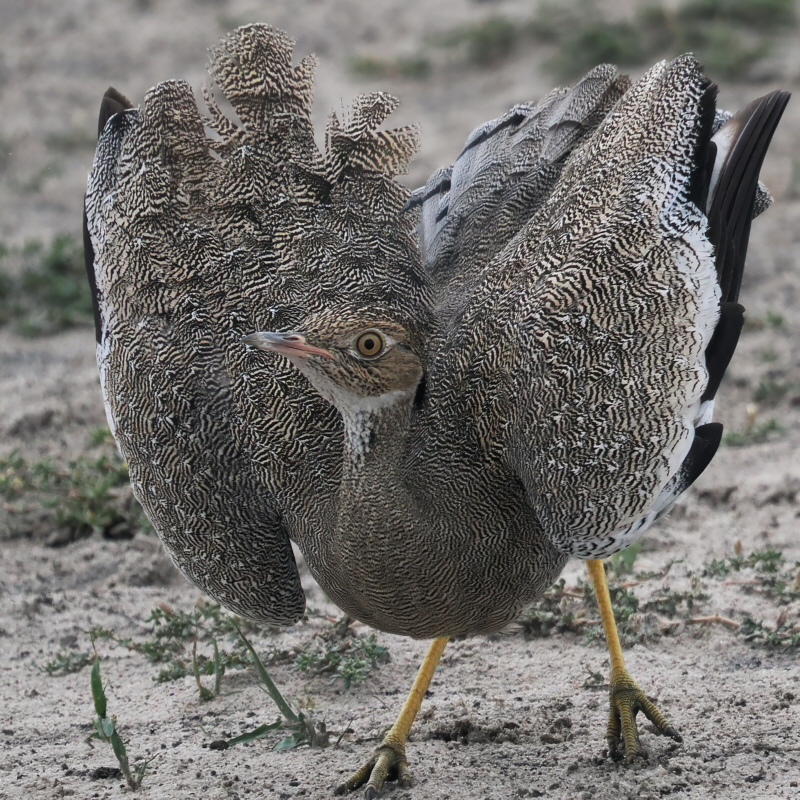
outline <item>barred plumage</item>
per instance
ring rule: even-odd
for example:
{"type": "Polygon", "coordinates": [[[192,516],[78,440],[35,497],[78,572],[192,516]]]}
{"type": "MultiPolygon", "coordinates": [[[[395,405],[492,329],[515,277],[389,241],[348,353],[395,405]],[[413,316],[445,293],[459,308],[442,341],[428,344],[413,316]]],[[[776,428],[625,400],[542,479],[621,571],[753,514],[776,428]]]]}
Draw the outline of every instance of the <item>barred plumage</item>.
{"type": "MultiPolygon", "coordinates": [[[[716,91],[691,55],[655,65],[633,86],[611,66],[598,66],[573,88],[553,90],[540,104],[524,104],[475,130],[458,159],[411,196],[396,181],[417,146],[417,129],[378,130],[397,102],[381,93],[360,97],[345,120],[330,116],[324,153],[315,148],[309,115],[314,58],[291,67],[291,39],[265,26],[239,28],[212,52],[211,73],[242,122],[227,121],[207,91],[208,121],[200,116],[187,84],[169,81],[149,91],[139,111],[110,89],[101,112],[102,133],[86,195],[87,264],[95,293],[100,371],[109,422],[129,467],[134,491],[182,572],[226,606],[252,619],[287,624],[299,618],[305,604],[289,541],[296,541],[320,586],[349,614],[384,631],[426,638],[497,631],[555,580],[569,556],[595,560],[627,546],[668,509],[712,460],[722,428],[711,420],[714,396],[735,347],[744,316],[738,298],[751,219],[771,202],[757,175],[789,95],[776,91],[732,116],[715,110],[716,91]]],[[[406,727],[380,748],[403,773],[406,727]]],[[[611,681],[642,706],[644,694],[621,672],[611,681]]],[[[647,714],[664,734],[680,737],[651,703],[647,714]]],[[[635,732],[627,727],[625,753],[636,753],[635,732]]],[[[360,770],[345,788],[366,782],[360,770]]]]}
{"type": "MultiPolygon", "coordinates": [[[[420,637],[492,630],[506,623],[557,576],[567,555],[598,558],[631,543],[701,471],[720,436],[710,421],[708,349],[720,316],[721,276],[698,191],[708,193],[714,146],[708,140],[728,116],[714,111],[714,91],[691,56],[654,66],[634,87],[610,66],[598,67],[572,89],[555,90],[538,105],[523,105],[474,131],[459,159],[411,197],[390,178],[403,170],[416,145],[417,130],[377,131],[397,101],[380,93],[360,98],[347,120],[329,119],[325,154],[316,151],[309,119],[313,58],[291,67],[291,40],[264,26],[248,26],[229,36],[212,54],[211,73],[236,110],[242,126],[227,121],[207,94],[216,140],[209,139],[186,84],[164,83],[149,93],[141,110],[115,115],[102,135],[87,197],[101,324],[99,354],[111,424],[129,463],[135,489],[180,567],[205,590],[241,613],[271,622],[295,620],[303,604],[287,541],[297,541],[318,581],[350,614],[386,630],[420,637]],[[413,406],[385,404],[350,418],[337,395],[346,423],[375,426],[343,437],[340,417],[285,360],[244,348],[238,338],[254,330],[299,330],[322,341],[366,325],[398,325],[397,341],[417,356],[421,376],[413,406]],[[371,483],[348,466],[348,441],[377,469],[371,483]],[[404,206],[422,206],[418,231],[422,262],[404,206]],[[247,594],[236,594],[240,570],[246,571],[247,594]]],[[[349,361],[328,381],[363,382],[361,394],[375,394],[387,377],[380,359],[359,372],[349,361]]],[[[744,206],[766,206],[755,167],[744,187],[744,206]]],[[[299,364],[313,384],[320,365],[299,364]]]]}
{"type": "Polygon", "coordinates": [[[328,152],[318,153],[309,118],[313,58],[291,68],[291,39],[265,26],[248,26],[233,33],[213,52],[210,71],[242,121],[241,128],[226,120],[211,101],[209,122],[221,139],[207,137],[188,84],[163,82],[148,93],[140,110],[112,106],[118,113],[104,126],[88,187],[86,205],[91,250],[87,254],[99,314],[98,359],[109,422],[130,469],[133,488],[179,568],[210,595],[241,614],[261,621],[288,624],[300,617],[305,606],[289,542],[318,534],[324,513],[339,485],[342,431],[337,414],[286,361],[245,350],[239,338],[257,328],[297,325],[308,312],[343,298],[365,303],[385,297],[398,304],[425,304],[426,292],[413,236],[413,219],[397,217],[408,196],[390,177],[403,166],[417,135],[413,129],[375,133],[370,126],[379,123],[396,102],[382,94],[361,98],[349,123],[331,121],[328,152]]]}

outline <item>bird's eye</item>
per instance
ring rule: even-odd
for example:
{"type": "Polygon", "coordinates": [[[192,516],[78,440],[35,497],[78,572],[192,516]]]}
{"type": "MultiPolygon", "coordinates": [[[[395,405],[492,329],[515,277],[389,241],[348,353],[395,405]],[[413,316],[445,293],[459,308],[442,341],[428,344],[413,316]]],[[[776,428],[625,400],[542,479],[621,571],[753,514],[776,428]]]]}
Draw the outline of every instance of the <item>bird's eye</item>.
{"type": "Polygon", "coordinates": [[[355,349],[361,355],[368,358],[376,357],[382,353],[385,347],[385,340],[382,334],[377,331],[369,331],[359,335],[355,342],[355,349]]]}

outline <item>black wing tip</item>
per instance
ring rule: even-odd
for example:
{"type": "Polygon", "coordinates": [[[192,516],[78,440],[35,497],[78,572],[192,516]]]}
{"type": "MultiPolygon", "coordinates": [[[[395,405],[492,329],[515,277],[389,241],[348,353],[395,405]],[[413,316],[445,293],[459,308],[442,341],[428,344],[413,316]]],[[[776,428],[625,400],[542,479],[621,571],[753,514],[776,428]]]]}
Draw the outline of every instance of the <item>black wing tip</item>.
{"type": "Polygon", "coordinates": [[[686,491],[704,471],[710,463],[717,451],[722,439],[723,425],[717,421],[699,426],[695,429],[695,436],[689,451],[682,463],[679,470],[681,491],[686,491]]]}
{"type": "MultiPolygon", "coordinates": [[[[101,343],[102,337],[98,292],[94,270],[94,252],[88,227],[88,219],[86,209],[84,205],[82,228],[84,251],[84,261],[91,292],[97,344],[101,343]]],[[[109,87],[104,94],[101,102],[98,121],[98,139],[102,134],[108,122],[114,115],[134,107],[129,99],[113,87],[109,87]]]]}
{"type": "Polygon", "coordinates": [[[760,170],[773,136],[790,96],[788,92],[777,90],[754,101],[736,113],[719,131],[731,126],[735,128],[735,142],[728,152],[719,156],[724,158],[708,207],[709,235],[716,252],[718,278],[722,291],[722,301],[737,302],[742,279],[760,170]]]}
{"type": "Polygon", "coordinates": [[[85,205],[84,207],[82,227],[84,251],[84,259],[87,277],[90,288],[95,326],[96,342],[101,345],[102,339],[102,329],[99,305],[99,299],[95,273],[94,268],[94,252],[88,227],[88,219],[85,205]]]}
{"type": "Polygon", "coordinates": [[[113,87],[109,87],[104,94],[101,103],[98,122],[98,138],[101,136],[109,119],[116,114],[134,107],[128,98],[113,87]]]}
{"type": "Polygon", "coordinates": [[[744,307],[738,303],[722,302],[720,306],[720,317],[705,353],[706,367],[708,374],[708,383],[701,398],[701,402],[713,400],[736,348],[744,322],[744,307]]]}
{"type": "Polygon", "coordinates": [[[718,86],[705,76],[701,83],[701,95],[699,103],[697,122],[697,139],[693,161],[693,168],[689,186],[689,200],[702,210],[706,208],[707,199],[716,153],[716,145],[711,141],[713,125],[716,117],[718,86]]]}

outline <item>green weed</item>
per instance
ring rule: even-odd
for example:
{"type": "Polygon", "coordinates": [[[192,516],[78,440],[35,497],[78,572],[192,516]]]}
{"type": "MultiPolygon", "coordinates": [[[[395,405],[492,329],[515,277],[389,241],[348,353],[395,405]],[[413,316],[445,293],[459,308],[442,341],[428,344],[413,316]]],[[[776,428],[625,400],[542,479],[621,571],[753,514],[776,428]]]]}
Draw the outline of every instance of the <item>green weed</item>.
{"type": "Polygon", "coordinates": [[[766,326],[765,319],[750,314],[746,314],[744,318],[743,331],[745,333],[750,333],[764,330],[766,326]]]}
{"type": "Polygon", "coordinates": [[[499,16],[492,16],[476,24],[463,26],[452,30],[439,38],[438,44],[445,48],[463,50],[466,61],[480,67],[492,66],[508,57],[520,40],[521,27],[505,17],[499,16]]]}
{"type": "Polygon", "coordinates": [[[725,435],[722,440],[724,444],[730,447],[740,447],[762,443],[771,440],[784,433],[783,429],[775,419],[770,419],[760,423],[755,423],[741,432],[731,432],[725,435]]]}
{"type": "MultiPolygon", "coordinates": [[[[599,63],[611,63],[624,67],[650,62],[655,54],[671,57],[688,50],[694,51],[712,75],[735,79],[771,51],[775,35],[795,22],[791,0],[686,0],[678,5],[655,2],[642,4],[629,19],[608,19],[595,2],[588,0],[575,7],[549,2],[542,2],[533,17],[526,21],[495,15],[475,24],[456,28],[438,37],[436,43],[440,46],[461,53],[463,60],[480,67],[491,67],[508,58],[527,39],[555,45],[557,52],[546,64],[561,79],[575,79],[599,63]]],[[[360,66],[374,77],[389,74],[389,65],[371,59],[360,66]]]]}
{"type": "Polygon", "coordinates": [[[39,169],[17,184],[17,188],[22,192],[26,194],[38,194],[42,189],[47,179],[60,176],[63,172],[64,167],[63,162],[59,159],[50,159],[39,169]]]}
{"type": "Polygon", "coordinates": [[[153,625],[151,637],[143,641],[118,636],[114,631],[96,627],[89,631],[91,638],[111,641],[130,650],[144,655],[153,664],[165,664],[154,679],[160,683],[180,679],[192,673],[197,683],[201,699],[209,699],[219,694],[221,678],[228,668],[241,669],[254,663],[247,650],[239,640],[239,628],[247,625],[243,619],[226,614],[219,604],[204,602],[197,605],[192,614],[163,605],[154,608],[144,622],[153,625]],[[200,680],[201,675],[214,676],[214,691],[206,690],[200,680]],[[213,655],[197,654],[197,642],[211,647],[213,655]],[[228,650],[219,650],[218,642],[222,640],[228,640],[228,650]]]}
{"type": "Polygon", "coordinates": [[[709,74],[730,79],[740,78],[747,69],[771,51],[771,40],[753,35],[751,31],[743,30],[732,23],[720,21],[704,25],[685,25],[678,41],[679,50],[692,50],[704,64],[709,74]]]}
{"type": "Polygon", "coordinates": [[[673,591],[668,587],[663,587],[642,605],[642,611],[658,613],[673,618],[679,615],[686,617],[693,612],[695,603],[709,601],[710,595],[693,589],[682,592],[673,591]]]}
{"type": "Polygon", "coordinates": [[[57,653],[52,660],[47,663],[43,668],[44,672],[51,676],[58,675],[63,675],[78,672],[86,666],[92,664],[95,659],[94,655],[87,652],[77,652],[69,650],[57,653]]]}
{"type": "Polygon", "coordinates": [[[645,54],[640,30],[630,23],[598,20],[587,23],[561,39],[557,56],[548,63],[551,70],[559,76],[568,79],[582,74],[598,64],[609,63],[625,66],[639,64],[644,60],[645,54]]]}
{"type": "Polygon", "coordinates": [[[764,627],[763,621],[745,617],[738,632],[749,644],[771,649],[778,649],[784,652],[800,650],[800,629],[794,628],[785,628],[782,624],[774,629],[764,627]]]}
{"type": "Polygon", "coordinates": [[[279,751],[293,748],[300,744],[307,744],[313,747],[325,747],[328,743],[328,735],[324,722],[316,725],[307,713],[295,711],[282,695],[268,673],[261,659],[245,636],[239,632],[239,636],[256,666],[265,692],[269,694],[283,716],[274,723],[261,725],[247,733],[224,742],[224,746],[228,747],[260,738],[274,730],[281,729],[290,731],[289,735],[278,742],[273,749],[279,751]]]}
{"type": "Polygon", "coordinates": [[[362,682],[370,672],[386,654],[386,648],[378,644],[373,633],[371,635],[348,638],[338,641],[325,641],[320,637],[308,643],[304,650],[298,654],[295,660],[295,667],[302,672],[310,672],[318,675],[327,673],[342,678],[346,690],[354,684],[362,682]]]}
{"type": "Polygon", "coordinates": [[[86,129],[76,128],[74,129],[61,131],[49,134],[44,137],[44,143],[48,148],[60,151],[70,151],[83,149],[90,150],[94,150],[97,144],[97,139],[92,130],[86,129]]]}
{"type": "Polygon", "coordinates": [[[704,575],[717,578],[726,577],[733,572],[738,572],[746,568],[756,568],[763,572],[776,573],[784,561],[782,552],[769,549],[755,551],[747,556],[742,553],[736,553],[729,558],[703,563],[704,575]]]}
{"type": "Polygon", "coordinates": [[[558,634],[583,632],[586,622],[586,611],[595,607],[594,593],[590,584],[580,584],[578,591],[567,591],[563,577],[522,613],[517,622],[526,638],[545,638],[558,634]]]}
{"type": "Polygon", "coordinates": [[[730,22],[767,31],[774,31],[794,24],[795,20],[794,4],[793,0],[687,0],[679,7],[678,16],[688,23],[695,22],[699,20],[715,22],[730,22]]]}
{"type": "MultiPolygon", "coordinates": [[[[632,591],[622,587],[609,585],[609,591],[621,645],[627,647],[642,641],[642,637],[637,626],[633,625],[633,617],[639,613],[639,600],[632,591]]],[[[589,632],[589,640],[603,635],[601,629],[594,632],[589,632]]]]}
{"type": "Polygon", "coordinates": [[[391,61],[368,56],[354,57],[350,62],[350,69],[354,74],[373,79],[380,78],[404,78],[412,80],[424,80],[428,78],[432,70],[431,62],[425,57],[420,55],[401,57],[391,61]]]}
{"type": "Polygon", "coordinates": [[[774,329],[780,329],[784,327],[785,321],[785,317],[781,313],[770,310],[768,310],[766,314],[766,320],[768,325],[774,329]]]}
{"type": "Polygon", "coordinates": [[[120,534],[123,529],[130,533],[148,528],[142,509],[124,489],[128,484],[128,470],[117,451],[109,448],[108,452],[96,456],[82,455],[66,463],[57,463],[49,459],[29,463],[16,450],[0,460],[0,494],[14,511],[12,503],[30,495],[39,506],[46,510],[54,526],[64,531],[69,539],[74,540],[96,532],[120,534]]]}
{"type": "Polygon", "coordinates": [[[758,356],[760,360],[764,363],[773,363],[779,359],[779,355],[776,351],[771,348],[766,348],[759,351],[758,356]]]}
{"type": "Polygon", "coordinates": [[[605,562],[607,571],[611,572],[618,578],[633,573],[634,565],[642,546],[642,541],[638,540],[630,546],[614,554],[605,562]]]}
{"type": "Polygon", "coordinates": [[[100,659],[98,655],[94,660],[90,681],[94,706],[97,716],[93,722],[95,732],[92,737],[110,744],[128,785],[132,791],[137,791],[142,783],[149,761],[142,762],[131,769],[125,745],[118,731],[116,717],[107,717],[107,700],[100,674],[100,659]]]}
{"type": "Polygon", "coordinates": [[[767,548],[763,550],[758,550],[746,555],[739,553],[729,558],[711,561],[703,564],[704,575],[719,579],[728,577],[745,569],[752,569],[756,573],[751,580],[742,583],[742,590],[749,593],[755,592],[782,605],[800,598],[800,583],[797,572],[800,562],[788,567],[782,552],[767,548]]]}
{"type": "Polygon", "coordinates": [[[569,32],[570,28],[575,28],[579,23],[576,10],[564,4],[549,2],[542,2],[539,6],[535,15],[527,24],[524,29],[525,33],[534,39],[544,42],[558,42],[569,32]]]}
{"type": "Polygon", "coordinates": [[[754,391],[752,398],[754,402],[772,406],[778,404],[789,391],[792,387],[792,384],[784,381],[775,381],[768,378],[761,381],[754,391]]]}
{"type": "Polygon", "coordinates": [[[38,241],[29,242],[18,253],[23,265],[22,273],[16,279],[4,273],[0,282],[0,324],[13,323],[18,333],[28,336],[50,335],[67,328],[92,324],[93,316],[91,297],[85,271],[82,245],[69,235],[59,235],[46,248],[38,241]]]}

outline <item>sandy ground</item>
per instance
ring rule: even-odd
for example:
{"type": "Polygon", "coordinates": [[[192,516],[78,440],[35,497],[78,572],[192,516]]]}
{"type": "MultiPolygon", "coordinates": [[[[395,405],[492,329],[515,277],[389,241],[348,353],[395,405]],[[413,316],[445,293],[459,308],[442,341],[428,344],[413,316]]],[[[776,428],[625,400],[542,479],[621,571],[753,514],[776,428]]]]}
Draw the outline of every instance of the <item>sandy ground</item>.
{"type": "MultiPolygon", "coordinates": [[[[577,633],[527,640],[517,627],[499,636],[453,642],[447,649],[408,748],[417,786],[409,791],[387,786],[391,798],[728,798],[800,798],[800,666],[797,654],[750,646],[734,630],[719,624],[663,624],[655,615],[638,618],[643,640],[626,651],[630,670],[685,736],[682,746],[656,736],[646,723],[641,731],[651,759],[628,768],[604,758],[605,688],[585,685],[591,672],[605,672],[606,650],[577,633]]],[[[136,100],[157,80],[179,76],[201,86],[207,49],[229,26],[260,20],[285,28],[298,39],[298,54],[314,51],[321,57],[315,112],[317,121],[361,90],[385,88],[403,99],[396,123],[422,122],[423,148],[407,181],[416,186],[435,168],[452,160],[471,128],[519,101],[539,97],[550,84],[541,47],[524,49],[495,71],[444,63],[426,82],[354,78],[346,66],[355,53],[393,57],[416,52],[429,34],[495,12],[528,14],[529,4],[473,2],[270,0],[261,3],[142,0],[108,3],[97,0],[11,0],[0,7],[0,239],[11,245],[77,231],[99,98],[110,83],[136,100]]],[[[774,418],[784,430],[771,441],[742,448],[724,447],[678,511],[649,534],[635,569],[657,571],[678,559],[667,575],[634,586],[641,603],[668,588],[709,594],[689,615],[760,619],[768,629],[800,624],[798,601],[782,605],[741,585],[758,577],[749,570],[718,579],[703,573],[703,562],[732,556],[737,540],[745,553],[767,547],[782,550],[789,565],[800,559],[800,458],[800,257],[797,250],[799,206],[791,179],[800,119],[800,102],[792,102],[762,172],[778,202],[754,227],[742,300],[755,317],[781,313],[785,324],[745,333],[721,393],[717,416],[729,430],[742,431],[755,387],[768,379],[793,385],[779,401],[757,409],[757,422],[774,418]]],[[[97,624],[143,641],[149,629],[144,619],[159,602],[190,612],[199,595],[170,566],[153,536],[119,543],[92,538],[57,550],[45,547],[42,533],[12,532],[6,516],[0,540],[0,745],[0,798],[113,798],[129,792],[120,779],[93,779],[96,768],[115,766],[110,747],[88,740],[93,715],[87,670],[51,678],[40,669],[59,651],[90,649],[86,631],[97,624]]],[[[247,746],[214,752],[208,744],[276,718],[251,670],[225,676],[222,696],[201,704],[193,680],[156,684],[156,670],[141,654],[100,643],[110,702],[134,760],[154,757],[140,793],[145,798],[323,798],[366,757],[396,713],[426,644],[378,634],[392,659],[346,692],[340,681],[298,673],[286,659],[271,670],[288,697],[307,706],[334,731],[349,730],[338,747],[272,752],[278,734],[247,746]]],[[[0,456],[17,447],[30,457],[74,455],[86,446],[86,429],[104,424],[90,329],[30,341],[0,330],[0,456]]],[[[337,612],[308,580],[309,607],[317,613],[287,631],[263,631],[254,637],[260,651],[299,649],[326,627],[337,612]]],[[[797,88],[797,37],[788,39],[764,82],[722,85],[721,106],[733,108],[776,87],[797,88]]],[[[568,587],[575,587],[583,567],[574,563],[565,574],[568,587]]]]}

